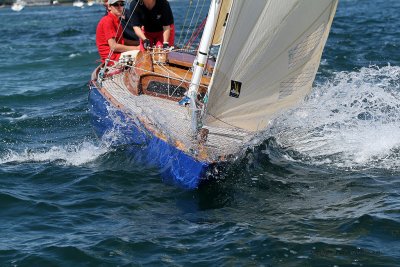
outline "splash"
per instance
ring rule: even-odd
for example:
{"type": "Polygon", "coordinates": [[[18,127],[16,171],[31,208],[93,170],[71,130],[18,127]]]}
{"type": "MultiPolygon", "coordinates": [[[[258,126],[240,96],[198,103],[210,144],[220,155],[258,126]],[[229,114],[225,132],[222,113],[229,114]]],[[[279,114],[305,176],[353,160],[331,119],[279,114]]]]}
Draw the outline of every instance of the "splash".
{"type": "Polygon", "coordinates": [[[40,162],[56,162],[63,165],[78,166],[91,162],[109,151],[109,147],[102,145],[98,146],[88,141],[85,141],[80,144],[75,145],[55,146],[49,148],[35,149],[26,149],[22,152],[18,152],[8,149],[0,156],[0,164],[13,163],[40,162]]]}
{"type": "Polygon", "coordinates": [[[108,113],[113,125],[110,129],[106,131],[100,140],[83,140],[76,143],[49,147],[31,148],[26,148],[22,151],[17,151],[10,149],[0,150],[0,165],[10,163],[48,162],[70,166],[80,166],[94,161],[103,155],[114,151],[118,145],[129,143],[128,136],[125,131],[129,130],[125,121],[120,118],[117,113],[117,109],[110,107],[108,109],[108,113]]]}
{"type": "Polygon", "coordinates": [[[380,168],[400,170],[400,67],[388,66],[380,68],[374,66],[363,68],[357,72],[338,72],[333,79],[317,86],[302,106],[279,117],[274,120],[268,134],[274,136],[279,144],[289,150],[300,153],[299,160],[308,161],[312,164],[325,164],[347,168],[380,168]]]}

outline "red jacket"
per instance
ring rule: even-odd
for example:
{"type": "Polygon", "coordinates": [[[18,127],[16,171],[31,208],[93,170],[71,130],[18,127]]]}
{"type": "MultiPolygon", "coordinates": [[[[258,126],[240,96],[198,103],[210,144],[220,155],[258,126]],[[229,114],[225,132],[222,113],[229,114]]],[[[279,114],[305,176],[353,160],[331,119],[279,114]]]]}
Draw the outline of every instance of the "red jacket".
{"type": "MultiPolygon", "coordinates": [[[[122,36],[123,31],[119,18],[110,12],[100,20],[97,26],[96,33],[96,43],[101,60],[103,64],[108,57],[110,52],[110,47],[108,43],[108,39],[114,38],[118,44],[124,44],[124,40],[122,36]]],[[[113,52],[110,58],[112,60],[118,60],[120,56],[120,52],[113,52]]]]}

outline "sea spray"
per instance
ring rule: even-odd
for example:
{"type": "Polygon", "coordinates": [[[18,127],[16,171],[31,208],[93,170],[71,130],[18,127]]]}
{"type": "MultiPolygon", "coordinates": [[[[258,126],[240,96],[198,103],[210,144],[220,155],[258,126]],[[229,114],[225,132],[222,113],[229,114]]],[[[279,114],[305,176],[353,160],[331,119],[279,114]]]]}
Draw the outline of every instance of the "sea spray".
{"type": "Polygon", "coordinates": [[[298,160],[306,160],[313,164],[326,164],[338,167],[349,168],[377,168],[400,169],[400,161],[398,157],[400,145],[400,106],[399,102],[400,96],[400,67],[390,66],[380,68],[373,66],[352,72],[338,72],[331,80],[317,85],[302,106],[276,118],[273,122],[268,134],[275,137],[277,141],[281,146],[300,153],[298,160]]]}
{"type": "Polygon", "coordinates": [[[93,161],[103,154],[107,153],[109,149],[106,145],[102,144],[99,145],[89,141],[83,141],[82,143],[76,144],[69,144],[61,146],[56,146],[34,149],[29,149],[27,148],[22,151],[17,151],[9,149],[0,154],[0,164],[15,163],[42,162],[57,162],[58,164],[76,166],[82,165],[93,161]]]}

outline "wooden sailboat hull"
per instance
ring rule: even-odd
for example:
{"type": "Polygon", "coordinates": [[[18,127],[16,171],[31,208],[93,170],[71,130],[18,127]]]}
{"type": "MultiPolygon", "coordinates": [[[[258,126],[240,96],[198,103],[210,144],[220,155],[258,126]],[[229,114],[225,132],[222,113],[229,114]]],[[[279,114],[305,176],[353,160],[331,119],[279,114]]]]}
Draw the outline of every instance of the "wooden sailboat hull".
{"type": "Polygon", "coordinates": [[[97,87],[94,83],[90,83],[89,106],[92,124],[97,135],[101,138],[105,138],[113,132],[119,135],[118,141],[114,142],[115,145],[127,144],[131,145],[131,153],[135,153],[135,159],[146,166],[159,168],[165,182],[174,184],[187,189],[194,189],[207,180],[209,180],[218,164],[204,161],[199,161],[170,144],[159,138],[154,134],[146,129],[138,120],[123,112],[123,107],[116,107],[97,87]]]}
{"type": "MultiPolygon", "coordinates": [[[[187,91],[192,73],[190,69],[190,63],[193,59],[190,55],[177,53],[170,53],[168,62],[161,64],[152,60],[150,52],[138,53],[135,57],[135,66],[128,66],[121,64],[107,68],[101,72],[101,65],[93,72],[90,84],[89,101],[89,107],[93,125],[97,135],[107,141],[112,140],[113,144],[130,144],[135,158],[144,166],[151,166],[159,168],[162,174],[163,180],[193,190],[206,181],[215,179],[221,175],[221,171],[241,150],[251,133],[234,128],[204,127],[195,138],[191,129],[191,117],[189,107],[182,102],[187,91]]],[[[205,76],[200,80],[199,99],[200,104],[206,92],[210,77],[205,76]]],[[[213,61],[207,67],[209,72],[212,72],[213,61]]]]}
{"type": "Polygon", "coordinates": [[[175,50],[155,48],[144,51],[130,51],[122,53],[119,62],[111,62],[93,74],[89,99],[94,126],[99,136],[107,136],[110,131],[117,129],[125,141],[136,145],[138,154],[143,154],[143,163],[157,166],[163,170],[164,179],[187,188],[196,188],[208,175],[213,176],[214,167],[237,160],[248,147],[257,145],[259,138],[275,116],[298,105],[311,90],[337,5],[337,0],[299,1],[275,1],[233,1],[229,11],[218,12],[222,1],[212,1],[196,57],[180,49],[175,50]],[[216,62],[207,54],[217,21],[215,14],[220,14],[225,29],[216,62]],[[243,33],[248,34],[245,39],[243,33]]]}

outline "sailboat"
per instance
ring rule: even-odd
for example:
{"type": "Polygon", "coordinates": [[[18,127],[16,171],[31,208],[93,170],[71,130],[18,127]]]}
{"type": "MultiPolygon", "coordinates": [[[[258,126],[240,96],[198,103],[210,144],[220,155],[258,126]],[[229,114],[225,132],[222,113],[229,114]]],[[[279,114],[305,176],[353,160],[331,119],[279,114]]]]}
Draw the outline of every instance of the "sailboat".
{"type": "Polygon", "coordinates": [[[18,12],[22,10],[25,6],[26,4],[25,2],[21,0],[18,0],[14,2],[11,7],[12,10],[18,12]]]}
{"type": "Polygon", "coordinates": [[[185,188],[193,189],[218,175],[223,168],[239,158],[247,148],[256,144],[257,136],[265,130],[274,116],[298,105],[311,90],[339,0],[255,0],[251,1],[235,0],[212,0],[196,55],[190,55],[178,49],[163,50],[156,48],[149,51],[122,54],[118,63],[108,60],[94,71],[89,86],[89,109],[95,131],[102,138],[109,137],[117,131],[122,138],[117,142],[131,144],[131,151],[137,160],[160,169],[164,180],[185,188]],[[215,60],[209,53],[211,46],[219,49],[215,60]]]}
{"type": "Polygon", "coordinates": [[[76,0],[71,4],[75,7],[83,8],[84,6],[84,2],[80,0],[76,0]]]}

